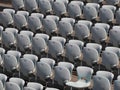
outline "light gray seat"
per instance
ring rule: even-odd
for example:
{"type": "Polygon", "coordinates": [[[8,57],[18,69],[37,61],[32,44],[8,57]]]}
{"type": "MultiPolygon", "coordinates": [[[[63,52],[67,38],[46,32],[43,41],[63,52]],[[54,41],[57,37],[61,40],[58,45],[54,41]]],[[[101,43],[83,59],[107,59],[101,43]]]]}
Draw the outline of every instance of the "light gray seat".
{"type": "Polygon", "coordinates": [[[93,26],[91,30],[92,37],[92,41],[93,40],[97,43],[101,43],[106,41],[107,39],[107,33],[105,29],[99,26],[93,26]]]}
{"type": "Polygon", "coordinates": [[[49,0],[39,0],[39,8],[41,12],[41,13],[46,14],[52,12],[52,5],[51,5],[49,0]]]}
{"type": "Polygon", "coordinates": [[[32,12],[36,11],[38,8],[38,6],[36,0],[24,0],[25,10],[26,10],[31,13],[32,12]]]}
{"type": "Polygon", "coordinates": [[[2,81],[0,81],[0,90],[4,90],[4,87],[2,81]]]}
{"type": "Polygon", "coordinates": [[[99,11],[100,5],[98,3],[90,2],[92,3],[87,3],[86,6],[91,6],[95,8],[98,13],[99,11]]]}
{"type": "Polygon", "coordinates": [[[15,83],[11,82],[6,82],[5,89],[6,90],[21,90],[19,86],[15,83]]]}
{"type": "Polygon", "coordinates": [[[118,54],[113,53],[115,52],[107,51],[103,51],[102,54],[102,64],[107,68],[105,69],[112,70],[112,68],[117,67],[119,64],[119,59],[117,55],[118,54]]]}
{"type": "Polygon", "coordinates": [[[49,64],[53,70],[55,64],[55,60],[51,58],[42,58],[41,57],[40,62],[43,62],[49,64]]]}
{"type": "Polygon", "coordinates": [[[31,43],[29,37],[25,36],[27,35],[18,34],[17,37],[17,45],[20,51],[22,52],[31,51],[31,43]]]}
{"type": "Polygon", "coordinates": [[[98,14],[98,13],[95,7],[89,6],[91,5],[88,5],[84,6],[83,10],[83,14],[86,20],[90,20],[88,21],[95,20],[97,18],[98,14]]]}
{"type": "Polygon", "coordinates": [[[119,4],[120,0],[106,0],[106,3],[109,5],[114,5],[119,4]]]}
{"type": "Polygon", "coordinates": [[[48,35],[52,35],[52,33],[57,33],[58,31],[58,29],[55,21],[51,19],[47,18],[46,18],[43,20],[43,24],[45,31],[48,35]]]}
{"type": "Polygon", "coordinates": [[[93,43],[88,43],[87,42],[86,47],[91,48],[93,48],[97,50],[98,52],[98,54],[100,54],[102,50],[102,45],[101,44],[93,43]]]}
{"type": "Polygon", "coordinates": [[[56,23],[57,26],[60,18],[58,17],[60,16],[52,15],[47,15],[46,18],[54,20],[56,23]]]}
{"type": "Polygon", "coordinates": [[[82,11],[80,5],[78,3],[70,2],[68,5],[67,9],[68,13],[68,14],[71,18],[75,18],[79,17],[79,19],[82,13],[82,11]]]}
{"type": "Polygon", "coordinates": [[[48,87],[44,90],[60,90],[56,88],[52,88],[48,87]]]}
{"type": "Polygon", "coordinates": [[[24,89],[22,90],[37,90],[31,87],[24,87],[24,89]]]}
{"type": "Polygon", "coordinates": [[[63,37],[58,36],[54,36],[50,39],[53,40],[58,41],[62,44],[63,48],[65,43],[66,43],[66,39],[63,37]]]}
{"type": "Polygon", "coordinates": [[[39,38],[40,37],[44,39],[46,43],[48,43],[49,37],[49,35],[42,33],[41,33],[34,34],[36,35],[34,36],[39,38]]]}
{"type": "Polygon", "coordinates": [[[98,62],[99,60],[99,54],[96,49],[88,47],[84,47],[83,50],[83,61],[85,61],[88,65],[93,66],[93,64],[98,62]]]}
{"type": "Polygon", "coordinates": [[[6,8],[2,10],[4,11],[2,12],[5,12],[11,14],[12,18],[15,13],[15,10],[14,9],[6,8]]]}
{"type": "Polygon", "coordinates": [[[39,78],[41,79],[39,80],[42,80],[46,82],[46,87],[50,79],[52,79],[52,77],[53,73],[51,68],[49,64],[42,62],[37,62],[37,67],[36,68],[37,74],[35,75],[39,78]]]}
{"type": "Polygon", "coordinates": [[[23,30],[19,32],[21,33],[19,34],[24,35],[28,37],[31,42],[34,34],[32,31],[23,30]]]}
{"type": "Polygon", "coordinates": [[[86,25],[78,23],[77,24],[76,23],[74,27],[75,33],[75,37],[76,37],[80,40],[88,39],[89,35],[90,37],[90,30],[89,29],[86,25]]]}
{"type": "Polygon", "coordinates": [[[13,19],[10,13],[2,12],[0,12],[0,22],[4,27],[13,26],[13,19]]]}
{"type": "Polygon", "coordinates": [[[70,39],[68,43],[75,44],[79,46],[79,47],[81,51],[84,45],[84,42],[83,41],[71,39],[71,41],[70,39]]]}
{"type": "Polygon", "coordinates": [[[107,71],[97,71],[96,74],[97,76],[101,76],[105,77],[110,81],[108,82],[112,83],[114,76],[115,75],[111,72],[107,71]]]}
{"type": "Polygon", "coordinates": [[[93,79],[93,90],[111,90],[111,86],[109,81],[106,77],[98,76],[94,76],[93,79]]]}
{"type": "Polygon", "coordinates": [[[116,24],[120,24],[120,9],[118,9],[115,14],[116,20],[116,24]]]}
{"type": "Polygon", "coordinates": [[[32,40],[32,50],[35,54],[40,55],[45,54],[43,53],[47,53],[47,45],[44,39],[40,37],[38,38],[39,37],[34,37],[32,40]]]}
{"type": "Polygon", "coordinates": [[[14,28],[5,28],[6,33],[7,32],[11,32],[14,36],[16,39],[16,36],[18,33],[19,32],[18,29],[14,28]]]}
{"type": "Polygon", "coordinates": [[[119,90],[120,88],[120,80],[115,80],[114,83],[114,90],[119,90]]]}
{"type": "Polygon", "coordinates": [[[100,20],[102,23],[108,23],[113,21],[114,19],[114,15],[111,9],[105,8],[100,8],[99,14],[100,20]]]}
{"type": "Polygon", "coordinates": [[[7,48],[11,48],[16,47],[16,40],[14,36],[11,32],[3,31],[2,36],[2,41],[3,45],[7,48]]]}
{"type": "Polygon", "coordinates": [[[6,75],[2,73],[0,73],[0,81],[2,82],[4,89],[5,87],[5,85],[8,78],[7,75],[6,75]]]}
{"type": "Polygon", "coordinates": [[[23,90],[24,84],[25,86],[25,81],[23,79],[14,77],[11,77],[9,80],[9,82],[12,82],[17,84],[21,89],[22,90],[23,90]]]}
{"type": "Polygon", "coordinates": [[[4,66],[5,67],[3,67],[6,71],[11,73],[14,74],[15,69],[17,71],[19,67],[18,62],[15,56],[7,54],[5,54],[4,57],[4,62],[3,60],[4,66]]]}
{"type": "Polygon", "coordinates": [[[40,13],[31,13],[31,16],[38,17],[40,21],[42,21],[44,17],[44,14],[40,13]]]}
{"type": "Polygon", "coordinates": [[[31,87],[35,89],[36,90],[43,90],[43,85],[39,83],[33,82],[28,82],[27,85],[27,87],[31,87]]]}
{"type": "Polygon", "coordinates": [[[93,23],[91,21],[85,20],[79,20],[78,23],[87,25],[90,30],[91,28],[93,23]]]}
{"type": "Polygon", "coordinates": [[[118,47],[119,47],[120,43],[120,35],[119,37],[120,30],[118,29],[112,29],[111,31],[110,29],[109,35],[110,39],[110,43],[114,44],[112,45],[118,47]]]}
{"type": "Polygon", "coordinates": [[[63,86],[68,82],[71,80],[71,76],[70,72],[67,68],[59,66],[56,66],[54,72],[55,70],[55,75],[54,79],[59,85],[63,86]]]}
{"type": "Polygon", "coordinates": [[[57,1],[53,2],[53,6],[52,4],[53,8],[53,10],[57,16],[60,16],[66,14],[67,12],[65,4],[63,2],[55,0],[57,1]]]}
{"type": "Polygon", "coordinates": [[[74,18],[64,17],[60,19],[62,20],[61,21],[67,22],[71,24],[73,26],[74,26],[75,20],[74,18]]]}
{"type": "Polygon", "coordinates": [[[116,7],[112,5],[103,5],[102,8],[106,8],[107,10],[107,8],[111,10],[112,10],[113,13],[115,13],[116,9],[116,7]]]}
{"type": "Polygon", "coordinates": [[[72,63],[68,62],[60,62],[59,61],[58,66],[65,67],[70,71],[70,72],[72,76],[72,72],[74,68],[74,65],[72,63]]]}
{"type": "Polygon", "coordinates": [[[40,21],[38,17],[30,16],[28,18],[28,27],[32,32],[37,33],[35,32],[40,32],[43,26],[41,21],[40,21]]]}
{"type": "Polygon", "coordinates": [[[12,0],[12,6],[16,11],[24,8],[24,4],[23,0],[12,0]]]}
{"type": "Polygon", "coordinates": [[[29,12],[27,11],[17,11],[16,14],[19,14],[25,16],[26,20],[28,20],[29,12]]]}
{"type": "Polygon", "coordinates": [[[120,48],[116,47],[111,47],[109,46],[105,48],[105,51],[110,51],[115,53],[115,55],[116,53],[119,59],[120,57],[120,48]]]}
{"type": "Polygon", "coordinates": [[[22,75],[26,77],[30,80],[30,77],[31,75],[35,75],[35,67],[33,62],[29,59],[25,58],[21,58],[20,63],[20,71],[22,74],[22,75]]]}
{"type": "Polygon", "coordinates": [[[58,59],[63,56],[64,50],[64,48],[63,48],[61,43],[57,41],[51,40],[49,40],[48,45],[48,53],[53,57],[57,59],[58,59]]]}
{"type": "Polygon", "coordinates": [[[59,21],[58,27],[58,31],[61,36],[66,38],[72,36],[73,36],[73,28],[71,24],[67,22],[63,21],[59,21]]]}
{"type": "Polygon", "coordinates": [[[14,24],[16,28],[20,30],[25,28],[26,30],[28,23],[27,25],[27,21],[24,15],[19,14],[15,14],[14,17],[14,24]]]}
{"type": "Polygon", "coordinates": [[[106,23],[105,23],[95,23],[96,28],[97,27],[101,27],[105,29],[107,33],[108,31],[109,33],[110,25],[106,23]]]}
{"type": "Polygon", "coordinates": [[[80,50],[78,45],[69,43],[67,43],[65,47],[65,55],[68,59],[70,61],[75,63],[76,60],[78,60],[78,62],[81,56],[81,50],[80,50]]]}
{"type": "Polygon", "coordinates": [[[91,78],[93,73],[93,69],[85,66],[80,66],[76,68],[78,69],[77,70],[78,80],[76,82],[72,82],[72,81],[66,83],[66,85],[71,87],[71,89],[74,88],[81,88],[79,89],[84,88],[86,88],[90,86],[91,82],[91,78]]]}

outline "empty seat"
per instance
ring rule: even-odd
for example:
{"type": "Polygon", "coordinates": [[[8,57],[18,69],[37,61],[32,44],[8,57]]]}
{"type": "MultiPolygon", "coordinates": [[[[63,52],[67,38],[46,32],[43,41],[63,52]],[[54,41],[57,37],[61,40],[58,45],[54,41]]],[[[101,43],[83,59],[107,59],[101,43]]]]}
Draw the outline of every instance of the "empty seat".
{"type": "Polygon", "coordinates": [[[14,9],[6,8],[2,10],[4,11],[2,12],[10,13],[13,18],[14,13],[15,15],[15,10],[14,9]]]}
{"type": "Polygon", "coordinates": [[[32,32],[37,33],[35,32],[40,32],[43,26],[42,27],[42,22],[40,21],[38,17],[30,16],[28,18],[28,27],[32,32]]]}
{"type": "Polygon", "coordinates": [[[24,9],[24,4],[23,0],[12,0],[12,6],[16,11],[19,10],[24,9]]]}
{"type": "Polygon", "coordinates": [[[36,0],[24,0],[25,9],[29,12],[31,13],[32,12],[36,11],[38,8],[36,0]]]}
{"type": "Polygon", "coordinates": [[[13,19],[10,13],[2,12],[0,12],[0,23],[5,27],[13,26],[13,19]]]}
{"type": "Polygon", "coordinates": [[[120,80],[115,80],[114,83],[114,90],[119,90],[120,88],[120,80]]]}
{"type": "Polygon", "coordinates": [[[6,82],[5,89],[6,90],[21,90],[19,86],[15,83],[11,82],[6,82]]]}
{"type": "Polygon", "coordinates": [[[16,14],[19,14],[25,16],[26,20],[28,20],[29,12],[27,11],[17,11],[16,14]]]}
{"type": "Polygon", "coordinates": [[[78,80],[76,82],[72,82],[71,80],[71,82],[67,82],[66,85],[71,87],[72,88],[79,88],[77,89],[85,88],[89,87],[91,83],[91,78],[93,73],[93,69],[88,67],[83,66],[79,66],[78,68],[77,66],[77,70],[78,80]]]}
{"type": "Polygon", "coordinates": [[[111,86],[109,81],[106,77],[98,76],[94,76],[93,79],[93,90],[102,90],[100,89],[105,90],[111,90],[111,86]]]}

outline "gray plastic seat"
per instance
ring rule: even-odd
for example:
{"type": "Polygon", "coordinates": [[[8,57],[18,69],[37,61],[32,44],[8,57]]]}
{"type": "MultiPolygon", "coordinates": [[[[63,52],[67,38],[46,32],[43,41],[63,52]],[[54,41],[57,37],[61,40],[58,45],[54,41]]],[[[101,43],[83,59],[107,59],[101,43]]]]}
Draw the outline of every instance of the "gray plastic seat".
{"type": "Polygon", "coordinates": [[[65,4],[63,2],[55,0],[57,1],[53,2],[53,6],[52,4],[53,8],[53,10],[57,16],[59,16],[63,15],[67,13],[65,4]]]}
{"type": "Polygon", "coordinates": [[[28,77],[30,80],[30,75],[34,75],[35,73],[35,67],[33,62],[29,59],[25,58],[21,58],[20,63],[20,71],[23,75],[24,76],[28,77]]]}
{"type": "Polygon", "coordinates": [[[34,34],[36,35],[34,36],[39,38],[40,37],[44,39],[46,43],[48,43],[49,37],[49,35],[42,33],[41,33],[34,34]]]}
{"type": "Polygon", "coordinates": [[[56,23],[56,25],[58,25],[59,19],[59,17],[55,15],[48,15],[47,14],[46,19],[51,19],[55,21],[56,23]]]}
{"type": "Polygon", "coordinates": [[[105,51],[110,51],[115,53],[115,55],[116,53],[119,59],[120,57],[120,48],[116,47],[111,47],[109,46],[105,48],[105,51]]]}
{"type": "Polygon", "coordinates": [[[16,11],[24,8],[24,4],[23,0],[12,0],[12,6],[16,11]]]}
{"type": "Polygon", "coordinates": [[[62,20],[61,21],[67,22],[71,24],[73,26],[74,26],[75,20],[74,18],[64,17],[60,19],[62,20]]]}
{"type": "Polygon", "coordinates": [[[42,55],[42,53],[47,53],[47,45],[44,39],[40,37],[38,38],[39,37],[34,37],[32,40],[32,50],[35,54],[40,55],[42,55]]]}
{"type": "Polygon", "coordinates": [[[4,27],[13,26],[13,22],[14,22],[12,17],[10,13],[2,12],[0,12],[0,22],[4,27]]]}
{"type": "Polygon", "coordinates": [[[63,21],[59,21],[58,28],[58,32],[59,32],[61,36],[66,38],[73,35],[73,28],[71,24],[67,22],[63,21]]]}
{"type": "Polygon", "coordinates": [[[27,85],[27,87],[31,87],[35,89],[36,90],[43,90],[43,85],[39,83],[33,82],[28,82],[27,85]]]}
{"type": "Polygon", "coordinates": [[[23,30],[19,32],[21,33],[19,34],[24,35],[28,37],[31,42],[34,34],[32,31],[23,30]]]}
{"type": "Polygon", "coordinates": [[[11,32],[14,36],[16,39],[16,36],[18,33],[19,32],[18,29],[14,28],[5,28],[6,33],[7,32],[11,32]]]}
{"type": "Polygon", "coordinates": [[[84,42],[83,41],[71,39],[71,41],[70,39],[68,43],[75,44],[79,46],[79,47],[81,51],[84,45],[84,42]]]}
{"type": "Polygon", "coordinates": [[[0,81],[0,90],[4,90],[4,87],[2,81],[0,81]]]}
{"type": "Polygon", "coordinates": [[[40,13],[31,13],[31,16],[38,17],[40,21],[42,21],[44,17],[44,14],[40,13]]]}
{"type": "Polygon", "coordinates": [[[51,40],[49,40],[48,45],[48,53],[53,57],[58,59],[59,56],[63,56],[64,50],[64,49],[61,43],[57,41],[51,40]]]}
{"type": "Polygon", "coordinates": [[[106,77],[98,76],[94,76],[93,79],[93,90],[111,90],[111,86],[109,81],[106,77]]]}
{"type": "Polygon", "coordinates": [[[16,47],[16,40],[14,36],[11,32],[3,31],[2,34],[2,41],[3,45],[7,48],[12,48],[16,47]]]}
{"type": "Polygon", "coordinates": [[[104,8],[112,10],[113,13],[115,13],[116,9],[116,7],[112,5],[103,5],[102,8],[104,8]]]}
{"type": "Polygon", "coordinates": [[[110,30],[110,25],[106,23],[95,23],[96,28],[97,27],[101,27],[105,29],[108,34],[109,28],[110,30]]]}
{"type": "Polygon", "coordinates": [[[16,14],[19,14],[25,16],[26,20],[28,20],[29,12],[27,11],[17,11],[16,14]]]}
{"type": "Polygon", "coordinates": [[[90,30],[89,29],[86,25],[78,23],[77,24],[76,23],[74,27],[75,33],[75,38],[76,36],[79,40],[83,40],[87,38],[87,40],[90,35],[90,30]]]}
{"type": "Polygon", "coordinates": [[[45,32],[49,35],[51,35],[53,33],[57,33],[58,31],[56,23],[54,20],[47,18],[46,17],[43,21],[43,24],[45,32]]]}
{"type": "Polygon", "coordinates": [[[115,14],[116,20],[116,24],[120,24],[120,9],[118,9],[115,14]]]}
{"type": "Polygon", "coordinates": [[[20,51],[23,52],[30,51],[31,49],[31,42],[29,38],[30,37],[25,36],[27,35],[18,34],[17,37],[17,45],[20,51]]]}
{"type": "Polygon", "coordinates": [[[56,66],[54,72],[55,70],[55,75],[54,79],[59,85],[63,86],[68,82],[71,80],[71,76],[70,72],[67,68],[59,66],[56,66]]]}
{"type": "Polygon", "coordinates": [[[114,83],[114,90],[119,90],[120,88],[120,80],[115,80],[114,83]]]}
{"type": "Polygon", "coordinates": [[[91,28],[93,23],[91,21],[85,20],[79,20],[78,23],[87,25],[90,30],[91,28]]]}
{"type": "Polygon", "coordinates": [[[82,11],[80,5],[78,3],[70,2],[68,5],[67,9],[68,13],[68,14],[71,18],[75,18],[79,17],[79,19],[82,13],[82,11]]]}
{"type": "Polygon", "coordinates": [[[13,18],[14,13],[15,15],[15,10],[13,9],[6,8],[2,10],[4,11],[2,12],[10,13],[13,18]]]}
{"type": "Polygon", "coordinates": [[[100,8],[99,14],[100,20],[102,23],[106,23],[111,22],[114,20],[114,15],[111,9],[105,8],[100,8]]]}
{"type": "Polygon", "coordinates": [[[15,83],[11,82],[6,82],[5,89],[6,90],[21,90],[19,86],[15,83]]]}
{"type": "Polygon", "coordinates": [[[24,89],[22,90],[37,90],[31,87],[24,87],[24,89]]]}
{"type": "Polygon", "coordinates": [[[71,87],[71,89],[72,90],[72,88],[79,88],[79,89],[83,88],[81,89],[89,87],[91,83],[91,78],[93,73],[93,69],[85,66],[79,66],[78,68],[77,66],[77,70],[78,80],[76,82],[72,82],[72,81],[66,83],[66,85],[71,87]]]}
{"type": "Polygon", "coordinates": [[[107,71],[97,71],[96,74],[97,76],[101,76],[105,77],[110,81],[108,82],[112,83],[114,76],[115,75],[111,72],[107,71]]]}
{"type": "Polygon", "coordinates": [[[17,70],[19,67],[16,57],[12,55],[6,54],[4,56],[4,62],[3,60],[4,66],[3,68],[7,71],[11,73],[14,73],[14,70],[17,70]]]}
{"type": "Polygon", "coordinates": [[[120,30],[118,29],[112,29],[111,31],[110,29],[109,35],[110,39],[110,43],[114,44],[112,45],[118,47],[119,47],[120,43],[120,37],[119,33],[120,35],[120,30]]]}
{"type": "Polygon", "coordinates": [[[95,8],[98,13],[99,11],[100,5],[98,3],[90,2],[92,3],[87,3],[86,6],[91,6],[95,8]]]}
{"type": "Polygon", "coordinates": [[[6,83],[6,82],[8,78],[7,75],[6,75],[2,73],[0,73],[0,81],[2,82],[3,86],[4,88],[6,83]]]}
{"type": "Polygon", "coordinates": [[[37,56],[33,54],[25,54],[24,53],[23,58],[31,59],[29,60],[33,61],[34,65],[36,66],[36,62],[38,61],[38,56],[37,56]]]}
{"type": "Polygon", "coordinates": [[[41,79],[39,80],[42,80],[46,82],[46,85],[47,87],[48,79],[52,79],[52,77],[53,73],[51,68],[49,64],[42,62],[37,62],[37,67],[36,68],[37,74],[35,75],[39,78],[41,79]]]}
{"type": "Polygon", "coordinates": [[[90,20],[88,21],[95,20],[97,18],[98,14],[98,13],[95,7],[89,6],[91,5],[88,5],[84,6],[83,10],[83,14],[86,20],[90,20]]]}
{"type": "Polygon", "coordinates": [[[24,0],[25,10],[26,10],[31,13],[32,12],[37,10],[38,8],[38,6],[36,0],[24,0]]]}
{"type": "Polygon", "coordinates": [[[42,27],[43,27],[42,24],[42,23],[39,19],[38,17],[30,16],[28,18],[28,27],[32,32],[37,33],[35,32],[40,32],[42,27]]]}
{"type": "Polygon", "coordinates": [[[78,45],[69,43],[67,43],[65,47],[65,56],[70,60],[68,61],[75,62],[75,60],[79,60],[81,56],[81,50],[80,50],[78,45]]]}
{"type": "Polygon", "coordinates": [[[97,43],[101,43],[107,40],[107,33],[105,29],[99,26],[100,27],[96,26],[93,26],[91,30],[92,37],[92,41],[93,40],[97,43]]]}
{"type": "Polygon", "coordinates": [[[9,82],[12,82],[17,84],[21,89],[22,90],[23,90],[24,84],[25,86],[25,81],[23,79],[14,77],[11,77],[9,80],[9,82]]]}
{"type": "Polygon", "coordinates": [[[58,36],[54,36],[50,39],[53,40],[58,41],[62,44],[63,48],[65,43],[66,43],[66,39],[63,37],[58,36]]]}
{"type": "Polygon", "coordinates": [[[98,52],[98,54],[100,54],[102,50],[102,45],[101,44],[93,43],[88,43],[87,42],[86,47],[91,48],[93,48],[97,50],[98,52]]]}
{"type": "Polygon", "coordinates": [[[98,62],[99,60],[99,54],[96,49],[88,47],[84,47],[83,50],[83,61],[85,61],[88,65],[92,66],[93,64],[98,62]]]}
{"type": "Polygon", "coordinates": [[[74,65],[72,63],[68,62],[60,62],[59,61],[58,66],[65,67],[70,71],[70,72],[72,76],[72,72],[74,68],[74,65]]]}
{"type": "Polygon", "coordinates": [[[43,62],[49,64],[53,70],[55,64],[55,60],[51,58],[42,58],[41,57],[40,62],[43,62]]]}
{"type": "Polygon", "coordinates": [[[27,28],[27,24],[28,26],[27,21],[24,15],[19,14],[15,14],[14,17],[14,23],[15,27],[19,29],[20,30],[26,28],[27,28]]]}
{"type": "Polygon", "coordinates": [[[113,53],[115,52],[107,51],[103,51],[102,54],[102,64],[107,68],[105,69],[112,70],[112,68],[117,67],[119,64],[119,59],[117,55],[118,54],[113,53]]]}
{"type": "Polygon", "coordinates": [[[120,0],[106,0],[106,3],[109,5],[114,5],[119,4],[120,0]]]}
{"type": "Polygon", "coordinates": [[[44,14],[52,12],[52,5],[51,5],[49,0],[39,0],[39,8],[42,14],[43,13],[44,14]]]}

